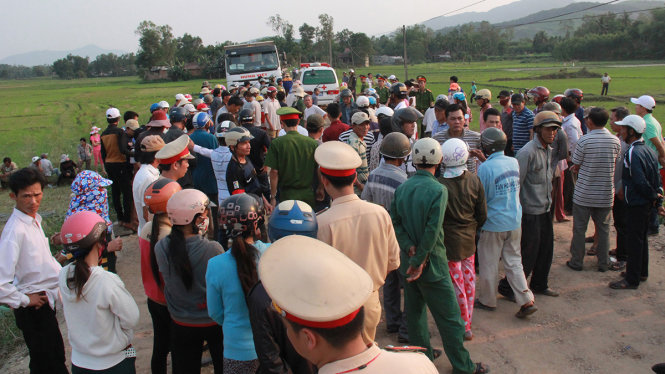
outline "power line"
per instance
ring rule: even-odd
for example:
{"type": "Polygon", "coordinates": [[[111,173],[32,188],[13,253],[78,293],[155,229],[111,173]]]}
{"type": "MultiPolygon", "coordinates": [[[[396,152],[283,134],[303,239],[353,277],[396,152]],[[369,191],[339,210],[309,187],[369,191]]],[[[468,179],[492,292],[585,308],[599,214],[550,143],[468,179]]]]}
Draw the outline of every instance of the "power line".
{"type": "MultiPolygon", "coordinates": [[[[443,17],[445,16],[473,6],[484,2],[488,0],[480,0],[478,1],[473,3],[465,6],[445,13],[431,18],[424,21],[417,23],[421,24],[432,20],[436,18],[443,17]]],[[[390,31],[377,34],[378,35],[383,35],[392,33],[396,32],[402,28],[397,28],[397,29],[390,31]]],[[[618,1],[620,0],[615,0],[618,1]]]]}
{"type": "MultiPolygon", "coordinates": [[[[602,14],[594,15],[585,15],[587,16],[569,18],[558,20],[553,20],[539,21],[535,23],[563,22],[564,21],[575,20],[589,18],[596,18],[605,16],[609,14],[617,15],[628,14],[643,12],[661,9],[665,9],[665,7],[657,7],[655,8],[651,8],[647,9],[630,11],[618,12],[610,12],[602,14]]],[[[505,28],[503,27],[496,27],[499,28],[505,28]]],[[[508,26],[511,27],[516,27],[514,26],[508,26]]]]}
{"type": "Polygon", "coordinates": [[[608,2],[595,5],[579,10],[569,12],[557,15],[544,18],[539,20],[527,22],[519,24],[508,25],[499,27],[497,28],[507,28],[523,26],[538,23],[542,23],[542,22],[568,15],[582,12],[588,10],[607,5],[620,1],[621,0],[613,0],[608,2]]]}

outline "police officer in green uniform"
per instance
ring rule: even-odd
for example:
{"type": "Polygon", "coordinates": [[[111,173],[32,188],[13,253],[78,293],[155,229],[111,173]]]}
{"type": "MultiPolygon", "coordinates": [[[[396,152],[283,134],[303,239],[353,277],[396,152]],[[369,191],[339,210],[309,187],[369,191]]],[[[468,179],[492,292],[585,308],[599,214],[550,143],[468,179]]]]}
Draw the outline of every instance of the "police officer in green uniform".
{"type": "Polygon", "coordinates": [[[481,363],[473,363],[468,352],[463,344],[464,326],[448,269],[448,265],[444,241],[443,223],[448,197],[447,189],[437,181],[434,175],[443,158],[440,144],[432,138],[422,138],[415,143],[412,151],[413,163],[418,169],[415,175],[410,178],[396,189],[390,211],[397,239],[400,246],[400,272],[405,276],[404,293],[410,344],[427,348],[427,355],[432,359],[435,355],[430,342],[427,319],[426,306],[430,310],[442,339],[444,350],[453,368],[453,373],[487,373],[490,369],[481,363]]]}
{"type": "MultiPolygon", "coordinates": [[[[415,97],[416,99],[416,109],[424,115],[425,111],[434,105],[434,97],[432,91],[426,88],[427,79],[422,75],[417,76],[418,85],[418,89],[410,92],[410,96],[415,97]]],[[[419,128],[419,132],[421,135],[424,134],[424,130],[422,127],[422,120],[418,120],[419,128]]]]}
{"type": "Polygon", "coordinates": [[[270,182],[270,199],[273,206],[279,201],[292,200],[302,200],[311,206],[315,206],[315,194],[312,186],[316,173],[317,164],[314,159],[314,152],[318,145],[316,140],[298,133],[297,129],[302,113],[293,107],[284,107],[277,110],[277,113],[280,117],[280,122],[287,134],[279,137],[272,142],[265,159],[265,165],[270,168],[269,178],[270,182]]]}
{"type": "Polygon", "coordinates": [[[385,82],[386,78],[382,75],[377,75],[377,77],[378,87],[375,88],[377,93],[379,96],[379,104],[383,105],[387,105],[390,94],[389,88],[385,85],[385,82]]]}

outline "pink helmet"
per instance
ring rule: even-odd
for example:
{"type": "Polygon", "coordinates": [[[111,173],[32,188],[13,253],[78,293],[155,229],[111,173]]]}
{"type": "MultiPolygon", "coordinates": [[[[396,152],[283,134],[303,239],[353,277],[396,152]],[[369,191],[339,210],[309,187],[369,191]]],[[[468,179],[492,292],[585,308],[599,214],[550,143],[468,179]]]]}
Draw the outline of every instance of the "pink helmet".
{"type": "Polygon", "coordinates": [[[196,215],[206,211],[209,204],[209,198],[202,192],[195,189],[185,189],[175,193],[168,201],[166,210],[169,218],[174,225],[185,225],[191,223],[196,215]]]}
{"type": "Polygon", "coordinates": [[[74,253],[76,258],[77,253],[86,254],[93,244],[97,242],[106,233],[107,227],[106,223],[103,218],[94,212],[86,211],[80,211],[73,214],[64,221],[60,234],[64,247],[65,251],[74,253]]]}

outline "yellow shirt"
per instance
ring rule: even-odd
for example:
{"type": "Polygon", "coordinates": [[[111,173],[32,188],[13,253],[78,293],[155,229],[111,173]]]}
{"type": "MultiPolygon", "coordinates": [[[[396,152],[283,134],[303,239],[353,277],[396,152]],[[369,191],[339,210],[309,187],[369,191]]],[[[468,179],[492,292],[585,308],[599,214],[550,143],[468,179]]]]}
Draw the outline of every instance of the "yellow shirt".
{"type": "Polygon", "coordinates": [[[355,356],[326,364],[319,369],[318,374],[356,373],[355,372],[364,374],[379,373],[384,374],[388,373],[411,374],[437,374],[438,371],[432,362],[423,353],[405,352],[401,353],[384,351],[379,348],[374,344],[365,351],[355,356]]]}
{"type": "Polygon", "coordinates": [[[397,269],[400,263],[399,256],[399,247],[395,234],[390,216],[383,207],[361,200],[355,193],[337,198],[331,203],[331,207],[317,217],[318,225],[318,239],[332,246],[340,251],[369,273],[374,283],[374,291],[384,284],[388,272],[397,269]]]}

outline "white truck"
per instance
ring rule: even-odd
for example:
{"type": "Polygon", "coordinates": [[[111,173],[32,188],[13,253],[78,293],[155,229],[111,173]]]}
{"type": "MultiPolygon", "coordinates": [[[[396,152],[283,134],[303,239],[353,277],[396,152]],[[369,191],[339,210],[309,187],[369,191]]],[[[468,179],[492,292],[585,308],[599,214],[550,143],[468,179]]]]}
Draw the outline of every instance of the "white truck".
{"type": "Polygon", "coordinates": [[[281,78],[282,76],[280,63],[277,49],[273,41],[266,41],[253,43],[225,46],[224,50],[225,54],[225,66],[227,86],[233,83],[237,83],[241,85],[249,80],[252,84],[256,82],[262,77],[270,77],[281,78]]]}

